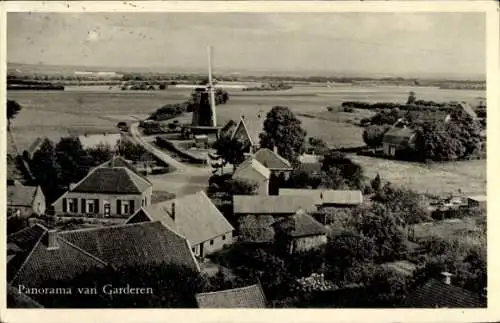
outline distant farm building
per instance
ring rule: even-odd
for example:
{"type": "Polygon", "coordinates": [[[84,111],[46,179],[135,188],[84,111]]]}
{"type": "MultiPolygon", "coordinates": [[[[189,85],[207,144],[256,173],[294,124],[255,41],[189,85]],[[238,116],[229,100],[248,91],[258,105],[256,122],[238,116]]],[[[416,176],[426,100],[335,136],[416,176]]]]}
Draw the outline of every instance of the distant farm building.
{"type": "Polygon", "coordinates": [[[469,196],[467,199],[469,208],[470,207],[477,207],[486,208],[487,206],[487,196],[485,195],[480,195],[476,196],[469,196]]]}

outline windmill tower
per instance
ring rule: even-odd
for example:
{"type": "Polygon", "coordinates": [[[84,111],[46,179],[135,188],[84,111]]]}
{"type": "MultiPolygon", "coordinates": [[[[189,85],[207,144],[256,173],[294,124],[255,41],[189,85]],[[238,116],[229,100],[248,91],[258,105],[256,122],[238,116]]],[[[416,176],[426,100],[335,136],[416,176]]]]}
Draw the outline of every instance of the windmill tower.
{"type": "Polygon", "coordinates": [[[214,82],[212,73],[213,57],[213,50],[211,46],[208,49],[208,84],[203,86],[201,85],[196,87],[195,91],[199,93],[199,102],[198,107],[194,112],[193,110],[192,126],[199,127],[217,128],[217,120],[214,82]],[[209,109],[205,109],[208,105],[209,109]]]}

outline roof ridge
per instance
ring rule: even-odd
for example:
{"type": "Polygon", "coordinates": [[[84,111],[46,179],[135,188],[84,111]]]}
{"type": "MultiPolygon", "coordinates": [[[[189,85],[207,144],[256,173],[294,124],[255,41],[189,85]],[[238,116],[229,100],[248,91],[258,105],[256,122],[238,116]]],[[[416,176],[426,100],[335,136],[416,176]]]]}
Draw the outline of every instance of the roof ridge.
{"type": "Polygon", "coordinates": [[[69,241],[63,237],[61,237],[58,233],[57,238],[63,241],[67,244],[81,252],[94,259],[100,262],[104,265],[109,265],[109,263],[108,263],[94,255],[93,255],[85,250],[74,244],[69,241]]]}
{"type": "Polygon", "coordinates": [[[138,191],[142,191],[141,190],[137,182],[137,180],[140,180],[145,182],[148,186],[152,186],[152,183],[137,174],[128,168],[128,167],[123,166],[120,168],[124,168],[128,174],[134,185],[138,191]]]}
{"type": "Polygon", "coordinates": [[[42,239],[47,233],[48,232],[44,232],[44,234],[40,235],[39,239],[38,240],[33,247],[26,258],[25,258],[23,263],[19,267],[16,273],[12,278],[9,283],[15,280],[21,271],[25,266],[28,261],[28,259],[32,256],[34,251],[38,246],[40,243],[42,239]]]}
{"type": "Polygon", "coordinates": [[[249,289],[255,287],[261,289],[259,285],[260,284],[254,284],[250,285],[241,287],[237,287],[235,288],[222,290],[209,292],[199,293],[196,294],[198,295],[211,295],[215,294],[226,293],[238,290],[244,290],[249,289]]]}
{"type": "Polygon", "coordinates": [[[122,227],[127,227],[137,225],[137,226],[150,224],[156,222],[160,222],[158,221],[154,221],[152,222],[147,222],[129,223],[125,223],[114,225],[102,227],[92,228],[85,228],[72,230],[62,231],[58,232],[58,236],[60,234],[69,234],[75,232],[83,232],[94,231],[110,229],[114,229],[122,227]]]}

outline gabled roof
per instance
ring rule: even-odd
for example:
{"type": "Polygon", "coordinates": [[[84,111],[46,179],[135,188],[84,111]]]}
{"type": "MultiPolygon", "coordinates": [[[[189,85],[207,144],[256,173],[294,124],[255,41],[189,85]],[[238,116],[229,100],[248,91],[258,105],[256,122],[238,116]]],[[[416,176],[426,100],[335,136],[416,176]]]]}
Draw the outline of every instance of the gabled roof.
{"type": "Polygon", "coordinates": [[[388,131],[384,134],[383,141],[385,143],[395,144],[400,145],[407,143],[412,137],[415,133],[416,132],[412,129],[408,127],[401,128],[397,127],[393,127],[388,131]]]}
{"type": "Polygon", "coordinates": [[[147,178],[147,177],[142,175],[134,166],[124,158],[123,157],[118,155],[114,155],[110,160],[105,162],[97,167],[109,168],[118,167],[125,167],[141,177],[142,178],[149,183],[151,183],[147,178]]]}
{"type": "Polygon", "coordinates": [[[290,237],[296,238],[310,236],[325,235],[327,232],[326,228],[312,217],[305,212],[299,211],[293,215],[279,221],[275,224],[277,227],[281,227],[291,220],[293,224],[293,229],[288,233],[290,237]]]}
{"type": "Polygon", "coordinates": [[[271,215],[276,214],[295,214],[300,209],[308,211],[316,211],[314,198],[307,196],[274,196],[252,195],[234,195],[233,197],[234,213],[241,214],[267,214],[271,215]]]}
{"type": "MultiPolygon", "coordinates": [[[[38,286],[41,282],[74,277],[92,268],[97,268],[109,265],[117,267],[122,266],[171,262],[198,270],[200,270],[186,239],[164,226],[159,222],[142,223],[58,232],[56,238],[58,249],[47,249],[48,234],[46,230],[30,250],[26,250],[27,256],[9,280],[14,286],[27,283],[31,286],[38,286]]],[[[9,236],[14,242],[21,243],[23,239],[16,239],[9,236]]],[[[9,264],[16,259],[17,255],[9,264]]]]}
{"type": "Polygon", "coordinates": [[[271,174],[269,169],[263,165],[252,156],[248,157],[243,163],[239,165],[233,174],[233,178],[237,178],[241,177],[243,178],[247,178],[247,176],[243,175],[248,169],[249,168],[251,168],[255,174],[256,177],[255,180],[264,179],[269,179],[271,174]]]}
{"type": "Polygon", "coordinates": [[[254,158],[258,161],[264,166],[271,170],[291,170],[292,168],[290,162],[278,154],[271,150],[267,148],[261,148],[255,153],[254,158]]]}
{"type": "Polygon", "coordinates": [[[234,129],[231,135],[231,139],[237,138],[236,139],[244,141],[248,141],[249,144],[253,146],[256,144],[255,136],[252,136],[252,135],[249,131],[245,121],[244,117],[241,117],[238,123],[234,129]]]}
{"type": "Polygon", "coordinates": [[[436,279],[431,279],[421,286],[417,287],[413,293],[408,296],[405,302],[407,306],[417,308],[477,308],[486,306],[485,302],[481,299],[480,295],[471,292],[456,286],[450,285],[436,279]]]}
{"type": "Polygon", "coordinates": [[[249,286],[220,291],[205,293],[200,293],[195,295],[199,308],[266,308],[266,300],[264,294],[259,284],[249,286]]]}
{"type": "MultiPolygon", "coordinates": [[[[203,191],[155,204],[149,207],[146,212],[150,219],[155,221],[159,221],[166,226],[174,230],[184,236],[193,246],[205,241],[210,240],[233,231],[233,227],[222,214],[203,191]],[[175,221],[172,216],[172,211],[175,204],[175,221]]],[[[128,223],[135,221],[134,218],[140,217],[144,217],[144,215],[139,214],[130,218],[128,223]]]]}
{"type": "Polygon", "coordinates": [[[7,206],[20,206],[31,207],[36,193],[39,187],[35,186],[25,186],[19,183],[14,184],[16,185],[7,185],[7,206]]]}
{"type": "Polygon", "coordinates": [[[126,167],[96,167],[87,174],[87,176],[74,186],[70,191],[74,192],[97,193],[136,194],[142,193],[152,186],[152,184],[126,167]]]}
{"type": "Polygon", "coordinates": [[[317,205],[326,204],[351,205],[357,205],[362,204],[363,200],[363,195],[361,191],[357,190],[340,190],[318,189],[292,189],[280,188],[279,195],[284,196],[308,196],[312,197],[317,205]]]}
{"type": "Polygon", "coordinates": [[[477,115],[476,113],[470,106],[467,102],[460,102],[458,106],[467,114],[474,119],[477,119],[477,115]]]}

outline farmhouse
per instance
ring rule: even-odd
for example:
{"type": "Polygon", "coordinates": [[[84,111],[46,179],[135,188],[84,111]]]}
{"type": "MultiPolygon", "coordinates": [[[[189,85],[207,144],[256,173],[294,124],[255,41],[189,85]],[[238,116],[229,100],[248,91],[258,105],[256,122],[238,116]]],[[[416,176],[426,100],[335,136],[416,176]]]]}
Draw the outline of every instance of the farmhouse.
{"type": "Polygon", "coordinates": [[[383,137],[383,148],[384,154],[388,156],[395,157],[399,152],[403,151],[408,148],[413,146],[415,141],[416,136],[416,132],[412,129],[408,127],[404,126],[402,127],[394,127],[385,133],[383,137]]]}
{"type": "Polygon", "coordinates": [[[232,176],[233,179],[245,180],[257,183],[257,191],[259,195],[269,195],[269,186],[271,174],[270,170],[263,165],[257,160],[251,157],[250,157],[241,164],[239,166],[235,171],[232,176]]]}
{"type": "Polygon", "coordinates": [[[158,221],[182,235],[188,240],[195,255],[202,258],[209,254],[222,249],[223,247],[232,243],[232,235],[234,229],[202,190],[199,192],[156,204],[153,205],[144,210],[135,214],[127,220],[127,223],[132,223],[158,221]]]}
{"type": "Polygon", "coordinates": [[[471,292],[457,286],[453,286],[451,282],[451,274],[447,272],[442,272],[442,279],[438,279],[432,278],[422,285],[417,287],[407,298],[405,301],[406,306],[416,308],[472,308],[485,307],[486,303],[485,298],[480,295],[471,292]]]}
{"type": "Polygon", "coordinates": [[[281,188],[279,191],[279,195],[284,196],[309,196],[314,199],[315,203],[318,207],[349,207],[358,206],[363,203],[363,196],[361,191],[357,190],[326,190],[320,189],[291,189],[281,188]]]}
{"type": "Polygon", "coordinates": [[[137,174],[128,166],[123,165],[121,160],[118,167],[114,162],[114,159],[93,169],[79,182],[70,186],[69,190],[65,193],[52,204],[56,214],[61,214],[73,216],[83,215],[113,217],[127,217],[133,214],[141,207],[145,207],[151,204],[152,185],[147,179],[137,174]]]}
{"type": "Polygon", "coordinates": [[[8,282],[14,286],[23,285],[35,288],[42,286],[44,282],[60,279],[72,278],[93,268],[102,268],[110,265],[115,267],[165,263],[173,263],[200,271],[199,266],[191,250],[187,240],[158,222],[142,223],[58,232],[37,224],[8,236],[7,241],[9,245],[16,246],[18,251],[12,254],[12,258],[7,265],[7,272],[8,282]]]}
{"type": "Polygon", "coordinates": [[[281,216],[290,216],[295,214],[300,209],[309,212],[313,212],[317,210],[314,199],[309,196],[272,196],[250,195],[233,195],[233,208],[235,216],[250,215],[271,215],[276,217],[281,216]]]}
{"type": "Polygon", "coordinates": [[[255,284],[255,285],[213,292],[196,294],[196,300],[199,308],[266,308],[266,299],[260,284],[255,284]]]}
{"type": "Polygon", "coordinates": [[[294,215],[278,220],[274,225],[276,232],[285,232],[290,241],[288,248],[290,254],[304,252],[318,247],[327,243],[327,232],[326,228],[303,210],[298,210],[294,215]]]}
{"type": "Polygon", "coordinates": [[[7,203],[8,215],[23,216],[29,216],[33,214],[41,215],[45,213],[46,206],[45,201],[45,197],[40,187],[38,186],[28,186],[22,185],[19,181],[15,180],[12,185],[7,185],[7,203]]]}

